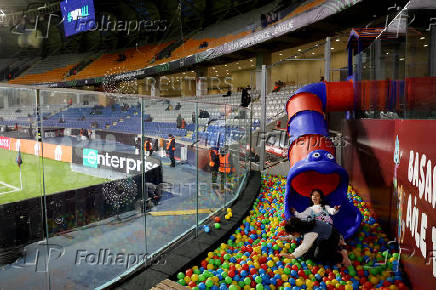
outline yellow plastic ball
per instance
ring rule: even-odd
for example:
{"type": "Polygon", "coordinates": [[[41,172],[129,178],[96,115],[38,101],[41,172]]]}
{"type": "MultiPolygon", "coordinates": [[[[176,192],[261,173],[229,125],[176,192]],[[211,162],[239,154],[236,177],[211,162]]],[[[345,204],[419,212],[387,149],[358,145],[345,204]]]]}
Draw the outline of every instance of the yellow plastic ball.
{"type": "Polygon", "coordinates": [[[284,261],[285,264],[287,264],[291,263],[291,260],[287,258],[285,258],[284,261]]]}
{"type": "Polygon", "coordinates": [[[368,280],[374,285],[376,285],[378,282],[378,278],[374,276],[370,275],[368,280]]]}
{"type": "Polygon", "coordinates": [[[306,279],[306,285],[308,288],[312,288],[313,286],[313,281],[312,281],[308,279],[306,279]]]}
{"type": "Polygon", "coordinates": [[[295,282],[296,286],[298,287],[302,286],[304,282],[303,281],[302,279],[298,278],[295,282]]]}

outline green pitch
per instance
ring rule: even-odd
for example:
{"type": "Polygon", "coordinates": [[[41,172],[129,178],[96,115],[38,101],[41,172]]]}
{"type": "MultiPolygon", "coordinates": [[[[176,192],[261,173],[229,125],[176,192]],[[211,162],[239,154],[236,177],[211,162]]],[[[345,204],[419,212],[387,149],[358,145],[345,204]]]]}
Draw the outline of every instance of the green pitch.
{"type": "MultiPolygon", "coordinates": [[[[42,168],[41,159],[33,155],[25,154],[21,154],[23,162],[21,167],[22,173],[23,189],[20,191],[20,172],[16,162],[17,152],[11,152],[0,148],[0,204],[18,201],[42,195],[41,188],[42,168]]],[[[85,187],[106,182],[107,180],[72,171],[69,163],[66,163],[44,158],[44,174],[45,194],[51,194],[63,191],[85,187]]]]}

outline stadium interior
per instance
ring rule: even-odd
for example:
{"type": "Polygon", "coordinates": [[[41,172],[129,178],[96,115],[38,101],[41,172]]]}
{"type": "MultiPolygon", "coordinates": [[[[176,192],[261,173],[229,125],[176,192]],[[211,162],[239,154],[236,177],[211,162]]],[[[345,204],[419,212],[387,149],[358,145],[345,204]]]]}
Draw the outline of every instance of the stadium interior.
{"type": "Polygon", "coordinates": [[[253,0],[150,0],[146,1],[130,0],[0,0],[0,290],[19,289],[266,289],[431,289],[436,280],[436,214],[432,214],[436,203],[436,21],[435,0],[253,0]]]}

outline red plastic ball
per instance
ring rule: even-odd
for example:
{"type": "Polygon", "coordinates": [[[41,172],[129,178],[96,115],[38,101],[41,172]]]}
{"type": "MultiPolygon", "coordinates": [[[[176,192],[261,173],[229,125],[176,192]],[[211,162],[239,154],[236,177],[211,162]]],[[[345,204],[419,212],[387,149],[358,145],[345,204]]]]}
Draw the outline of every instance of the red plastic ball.
{"type": "Polygon", "coordinates": [[[188,283],[188,286],[192,288],[197,286],[196,283],[197,282],[191,281],[188,283]]]}
{"type": "Polygon", "coordinates": [[[185,271],[186,276],[187,276],[191,277],[193,273],[193,270],[191,269],[189,269],[185,271]]]}
{"type": "Polygon", "coordinates": [[[228,270],[228,276],[232,278],[235,276],[235,271],[234,270],[230,270],[229,272],[228,270]]]}

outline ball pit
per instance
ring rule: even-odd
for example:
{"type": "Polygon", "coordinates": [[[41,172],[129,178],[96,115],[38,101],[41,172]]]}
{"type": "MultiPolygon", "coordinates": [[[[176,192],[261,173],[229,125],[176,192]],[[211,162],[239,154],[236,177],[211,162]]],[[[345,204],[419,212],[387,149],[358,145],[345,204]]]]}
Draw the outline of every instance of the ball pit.
{"type": "MultiPolygon", "coordinates": [[[[213,290],[234,289],[278,289],[282,290],[311,289],[332,289],[336,288],[348,290],[355,289],[408,289],[403,280],[403,273],[398,269],[399,259],[398,251],[391,249],[388,243],[389,239],[382,231],[376,220],[374,213],[366,202],[349,186],[348,191],[348,199],[361,211],[363,218],[360,231],[351,239],[347,241],[347,248],[352,265],[348,267],[329,266],[315,263],[310,260],[280,258],[278,254],[282,252],[292,253],[299,244],[300,240],[289,242],[278,241],[277,236],[284,234],[283,227],[284,217],[282,208],[286,183],[285,177],[262,176],[262,186],[261,191],[247,217],[229,239],[208,255],[199,265],[178,274],[177,279],[180,284],[195,289],[209,289],[213,290]]],[[[226,217],[231,213],[231,209],[227,209],[226,217]]]]}

